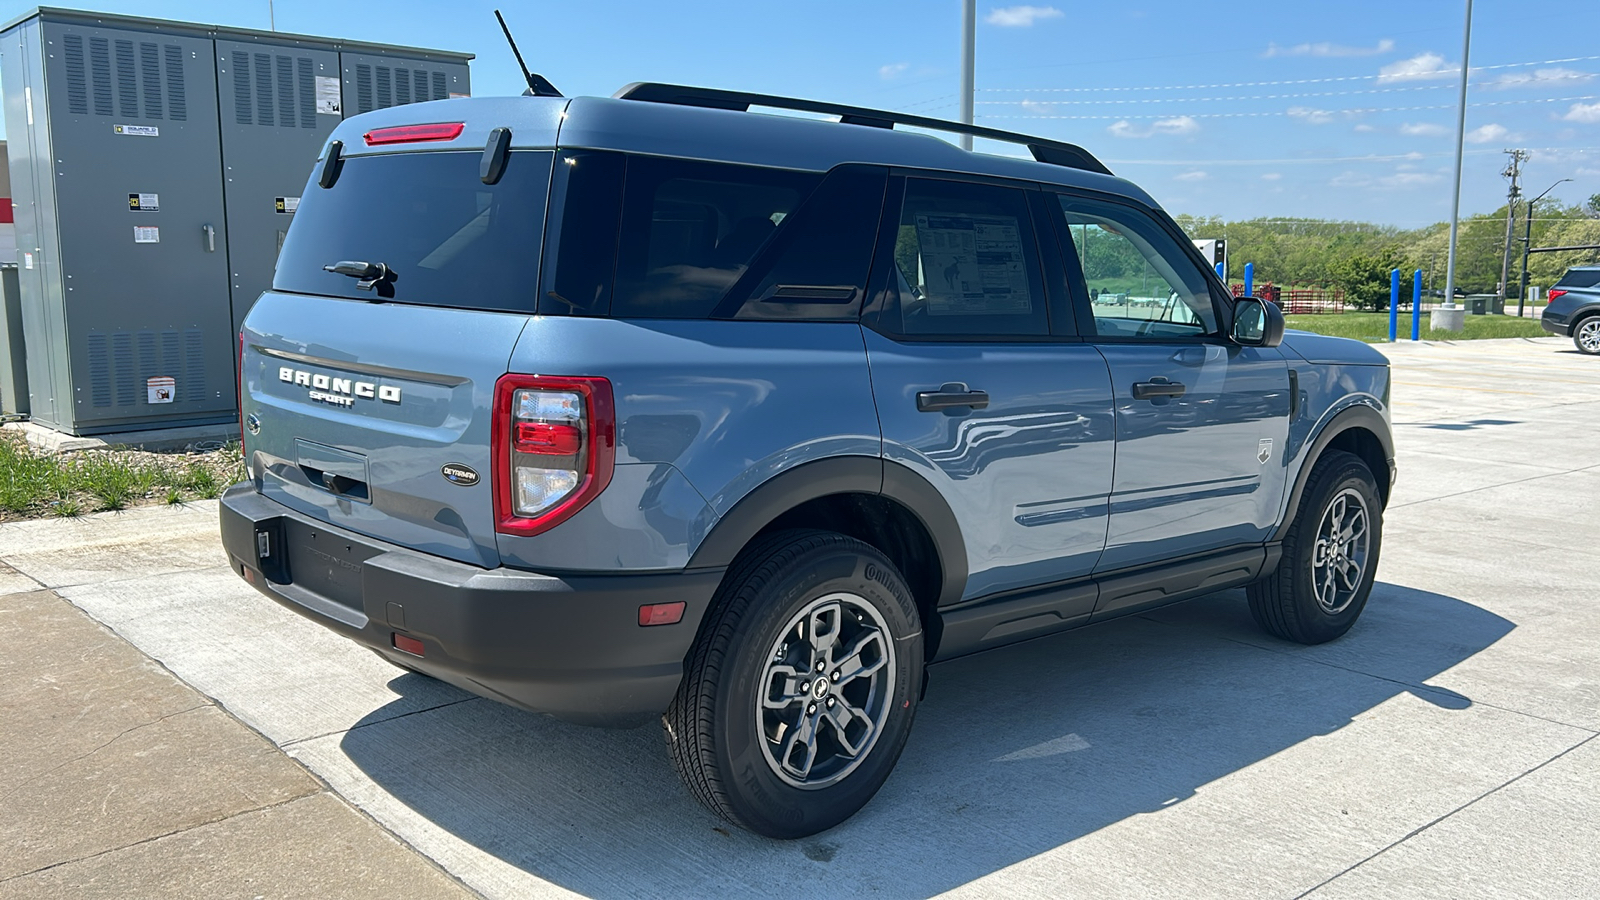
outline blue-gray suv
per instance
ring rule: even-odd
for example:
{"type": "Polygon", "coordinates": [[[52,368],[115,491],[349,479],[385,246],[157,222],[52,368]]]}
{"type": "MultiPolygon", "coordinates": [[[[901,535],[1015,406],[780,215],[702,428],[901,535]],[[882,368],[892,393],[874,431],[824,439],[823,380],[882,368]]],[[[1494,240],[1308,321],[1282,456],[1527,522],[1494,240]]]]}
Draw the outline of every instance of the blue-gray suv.
{"type": "Polygon", "coordinates": [[[323,150],[283,244],[272,289],[253,306],[240,337],[241,411],[249,479],[223,495],[221,531],[234,570],[269,597],[407,668],[505,703],[588,724],[663,723],[671,758],[694,796],[731,822],[775,838],[812,834],[850,817],[880,789],[905,744],[932,663],[1243,585],[1256,621],[1282,639],[1314,644],[1344,635],[1362,611],[1372,586],[1394,466],[1386,359],[1359,342],[1285,331],[1276,306],[1231,295],[1184,234],[1148,195],[1072,144],[869,109],[661,84],[633,84],[611,98],[458,99],[386,109],[345,120],[323,150]],[[904,124],[1013,143],[1033,158],[972,153],[904,124]]]}

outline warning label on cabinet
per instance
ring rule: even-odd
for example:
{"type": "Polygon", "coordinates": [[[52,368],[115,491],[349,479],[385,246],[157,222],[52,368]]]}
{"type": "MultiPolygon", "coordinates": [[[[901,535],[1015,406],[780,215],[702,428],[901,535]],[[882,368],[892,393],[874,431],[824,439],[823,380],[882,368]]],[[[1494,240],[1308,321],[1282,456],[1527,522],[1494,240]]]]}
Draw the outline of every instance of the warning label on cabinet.
{"type": "Polygon", "coordinates": [[[301,197],[275,197],[275,212],[281,214],[293,214],[297,209],[301,197]]]}
{"type": "Polygon", "coordinates": [[[315,90],[316,112],[323,115],[341,115],[341,78],[326,76],[316,76],[315,81],[315,90]]]}
{"type": "Polygon", "coordinates": [[[135,226],[133,230],[135,243],[159,243],[160,239],[158,226],[135,226]]]}
{"type": "Polygon", "coordinates": [[[155,126],[127,125],[125,124],[114,124],[114,133],[119,135],[138,136],[159,137],[159,127],[155,126]]]}
{"type": "Polygon", "coordinates": [[[159,211],[159,195],[155,193],[128,193],[129,207],[131,211],[152,212],[159,211]]]}
{"type": "Polygon", "coordinates": [[[148,404],[173,403],[175,394],[175,378],[162,376],[147,379],[147,400],[148,404]]]}

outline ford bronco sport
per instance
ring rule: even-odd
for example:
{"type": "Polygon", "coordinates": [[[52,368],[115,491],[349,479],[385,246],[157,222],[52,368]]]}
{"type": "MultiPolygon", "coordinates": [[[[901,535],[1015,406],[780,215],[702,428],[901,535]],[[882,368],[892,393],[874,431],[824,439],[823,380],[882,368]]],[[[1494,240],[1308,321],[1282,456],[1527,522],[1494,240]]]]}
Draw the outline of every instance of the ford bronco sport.
{"type": "Polygon", "coordinates": [[[240,336],[241,406],[249,479],[224,494],[220,530],[234,570],[266,595],[400,665],[501,702],[587,724],[663,723],[670,757],[693,795],[724,818],[766,836],[801,837],[842,822],[874,796],[900,755],[924,690],[928,664],[1242,585],[1260,627],[1285,640],[1316,644],[1345,634],[1369,599],[1393,472],[1386,359],[1363,343],[1285,331],[1276,306],[1232,297],[1177,226],[1147,194],[1074,145],[882,111],[715,90],[637,83],[612,98],[457,99],[385,109],[345,120],[323,150],[283,246],[272,288],[253,306],[240,336]],[[1033,159],[977,154],[901,124],[1019,143],[1033,159]],[[751,107],[830,114],[838,121],[750,112],[751,107]]]}

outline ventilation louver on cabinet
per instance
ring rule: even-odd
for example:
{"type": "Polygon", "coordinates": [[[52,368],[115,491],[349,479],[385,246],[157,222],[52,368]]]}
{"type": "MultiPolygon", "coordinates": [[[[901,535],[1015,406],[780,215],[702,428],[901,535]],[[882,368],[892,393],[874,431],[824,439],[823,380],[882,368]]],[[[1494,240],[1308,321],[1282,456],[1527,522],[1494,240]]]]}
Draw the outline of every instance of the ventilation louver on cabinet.
{"type": "Polygon", "coordinates": [[[87,335],[90,403],[98,408],[139,406],[147,403],[149,378],[174,377],[178,384],[177,402],[201,402],[206,399],[205,358],[203,332],[199,329],[182,330],[93,333],[87,335]]]}
{"type": "Polygon", "coordinates": [[[310,58],[240,51],[232,51],[229,58],[234,96],[234,117],[236,124],[311,129],[317,128],[314,65],[310,58]]]}
{"type": "Polygon", "coordinates": [[[379,65],[357,64],[355,68],[356,112],[360,113],[418,102],[448,99],[448,79],[445,72],[402,68],[379,65]]]}
{"type": "Polygon", "coordinates": [[[69,114],[137,119],[186,121],[186,111],[182,47],[141,41],[136,48],[133,40],[89,37],[87,59],[83,35],[68,33],[62,39],[69,114]]]}

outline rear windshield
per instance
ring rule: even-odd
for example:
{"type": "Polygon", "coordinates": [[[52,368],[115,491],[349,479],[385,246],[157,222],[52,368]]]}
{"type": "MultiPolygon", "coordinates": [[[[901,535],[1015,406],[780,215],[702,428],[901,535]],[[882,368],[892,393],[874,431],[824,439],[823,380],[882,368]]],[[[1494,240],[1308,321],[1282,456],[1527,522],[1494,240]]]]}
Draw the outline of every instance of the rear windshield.
{"type": "Polygon", "coordinates": [[[1559,289],[1586,288],[1593,287],[1600,283],[1600,269],[1590,268],[1568,270],[1554,287],[1559,289]]]}
{"type": "Polygon", "coordinates": [[[410,304],[533,312],[546,203],[553,153],[530,151],[512,153],[502,178],[494,185],[483,184],[479,175],[481,151],[404,153],[346,159],[335,185],[323,190],[314,176],[306,187],[279,256],[273,284],[275,290],[372,300],[380,299],[378,287],[362,290],[356,277],[325,271],[323,267],[343,262],[382,264],[391,272],[392,297],[386,287],[382,298],[410,304]]]}

